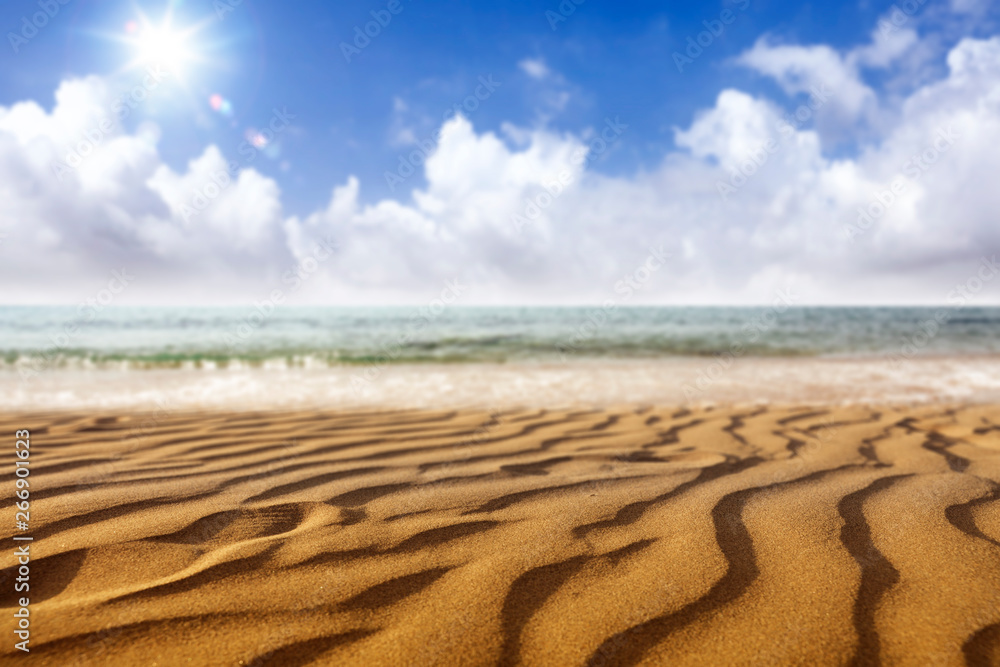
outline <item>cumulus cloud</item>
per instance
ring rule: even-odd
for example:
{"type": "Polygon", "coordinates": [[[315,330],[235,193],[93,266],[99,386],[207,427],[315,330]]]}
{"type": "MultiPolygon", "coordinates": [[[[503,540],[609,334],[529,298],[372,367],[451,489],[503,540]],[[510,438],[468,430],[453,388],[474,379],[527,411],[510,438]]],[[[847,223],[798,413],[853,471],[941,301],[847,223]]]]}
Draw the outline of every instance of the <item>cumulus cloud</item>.
{"type": "Polygon", "coordinates": [[[213,289],[205,284],[210,279],[224,295],[246,282],[241,272],[268,272],[277,261],[292,257],[284,248],[280,194],[277,184],[248,168],[227,182],[227,164],[214,145],[189,164],[186,173],[176,175],[162,162],[155,144],[159,133],[146,125],[134,134],[125,133],[121,124],[128,108],[117,105],[107,82],[97,77],[67,81],[57,89],[55,106],[50,113],[33,101],[0,109],[0,230],[7,235],[0,275],[12,299],[24,301],[74,299],[88,280],[98,280],[112,269],[129,268],[150,298],[196,299],[213,289]]]}
{"type": "Polygon", "coordinates": [[[842,138],[855,139],[859,130],[883,131],[885,123],[894,121],[892,109],[882,108],[878,94],[864,80],[865,70],[880,70],[891,74],[885,85],[887,91],[906,87],[906,83],[919,84],[930,60],[942,54],[937,50],[937,36],[921,41],[916,26],[923,19],[918,13],[919,5],[904,5],[906,12],[895,5],[878,21],[870,36],[870,42],[842,52],[824,44],[813,45],[777,44],[772,37],[765,35],[736,59],[737,63],[773,79],[790,96],[810,95],[814,98],[819,90],[828,98],[816,111],[816,125],[828,143],[842,138]]]}
{"type": "Polygon", "coordinates": [[[886,68],[906,54],[920,42],[916,31],[911,28],[890,28],[876,29],[872,34],[872,43],[850,51],[846,58],[847,62],[874,68],[886,68]]]}
{"type": "MultiPolygon", "coordinates": [[[[132,299],[175,302],[258,298],[280,282],[283,273],[312,255],[317,243],[333,238],[339,249],[298,295],[303,303],[425,302],[448,280],[468,285],[465,303],[597,302],[621,298],[615,284],[643,263],[654,247],[672,255],[632,303],[763,303],[789,287],[799,303],[941,302],[954,283],[1000,249],[1000,230],[994,222],[1000,194],[991,182],[1000,162],[1000,39],[960,41],[947,56],[948,75],[915,90],[898,104],[893,125],[851,157],[831,157],[822,129],[788,115],[776,102],[730,88],[674,135],[678,148],[653,169],[618,178],[599,174],[588,165],[628,133],[628,118],[613,119],[583,136],[506,126],[506,137],[478,131],[460,115],[443,125],[440,141],[424,165],[427,185],[408,198],[364,203],[363,184],[354,176],[335,186],[326,207],[307,216],[285,216],[277,183],[248,168],[221,185],[227,166],[219,150],[210,145],[178,172],[161,162],[152,132],[130,135],[114,127],[79,167],[59,179],[51,169],[107,111],[107,92],[100,78],[64,82],[51,113],[31,101],[0,109],[0,231],[6,232],[0,276],[10,298],[26,301],[80,300],[81,285],[115,268],[136,267],[132,299]],[[212,205],[191,215],[192,196],[216,182],[212,205]],[[872,218],[858,234],[859,208],[872,218]]],[[[856,76],[859,61],[887,64],[905,48],[878,42],[849,58],[825,47],[776,46],[760,41],[744,60],[773,75],[790,92],[803,92],[820,81],[837,80],[841,112],[859,116],[876,94],[856,76]]]]}
{"type": "MultiPolygon", "coordinates": [[[[877,105],[877,97],[874,91],[860,79],[856,59],[843,56],[831,47],[824,45],[805,46],[795,45],[773,45],[766,37],[758,40],[755,46],[740,56],[738,62],[774,79],[786,93],[793,96],[803,94],[830,98],[817,110],[816,123],[833,137],[842,133],[861,120],[870,121],[877,105]]],[[[877,52],[884,53],[884,48],[877,52]]]]}

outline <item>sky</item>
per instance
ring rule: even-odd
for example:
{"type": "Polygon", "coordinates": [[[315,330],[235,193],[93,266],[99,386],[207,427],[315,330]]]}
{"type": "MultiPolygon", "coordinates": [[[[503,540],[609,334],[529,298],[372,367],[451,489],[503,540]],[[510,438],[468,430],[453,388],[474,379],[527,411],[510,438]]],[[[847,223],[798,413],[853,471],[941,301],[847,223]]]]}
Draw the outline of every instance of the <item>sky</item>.
{"type": "Polygon", "coordinates": [[[78,305],[112,284],[115,304],[426,304],[450,289],[463,304],[767,304],[946,304],[957,285],[972,285],[979,304],[1000,304],[1000,281],[988,281],[1000,244],[1000,190],[992,183],[1000,169],[1000,9],[982,0],[816,3],[745,0],[717,3],[528,1],[501,3],[413,0],[351,2],[9,0],[0,11],[0,290],[0,303],[78,305]]]}

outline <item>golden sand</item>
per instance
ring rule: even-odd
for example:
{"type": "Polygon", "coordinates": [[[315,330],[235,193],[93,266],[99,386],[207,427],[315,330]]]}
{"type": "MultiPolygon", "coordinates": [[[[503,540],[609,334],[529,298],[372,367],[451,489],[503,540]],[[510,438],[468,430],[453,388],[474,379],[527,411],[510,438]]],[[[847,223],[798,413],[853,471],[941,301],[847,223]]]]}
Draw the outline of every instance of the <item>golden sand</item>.
{"type": "MultiPolygon", "coordinates": [[[[919,407],[661,409],[625,407],[600,410],[400,411],[319,413],[23,414],[0,416],[4,431],[31,428],[31,664],[226,665],[630,665],[635,664],[1000,665],[1000,407],[931,405],[919,407]]],[[[15,601],[12,567],[3,572],[3,614],[10,620],[15,601]]],[[[10,515],[5,562],[13,562],[13,476],[3,489],[10,515]]],[[[6,631],[0,660],[13,664],[15,639],[6,631]]],[[[13,470],[13,437],[2,468],[13,470]]]]}

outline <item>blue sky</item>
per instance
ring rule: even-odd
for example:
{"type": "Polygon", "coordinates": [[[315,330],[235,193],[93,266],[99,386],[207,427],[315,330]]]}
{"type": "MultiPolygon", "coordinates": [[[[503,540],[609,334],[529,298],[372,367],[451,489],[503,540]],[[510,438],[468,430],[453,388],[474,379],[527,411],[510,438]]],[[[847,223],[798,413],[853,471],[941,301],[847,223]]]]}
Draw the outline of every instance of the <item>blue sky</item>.
{"type": "MultiPolygon", "coordinates": [[[[877,41],[878,26],[901,6],[890,2],[808,3],[757,0],[733,3],[584,2],[554,24],[560,2],[471,3],[400,0],[398,14],[387,14],[388,1],[341,3],[244,1],[220,14],[221,2],[105,2],[70,0],[31,39],[5,50],[0,62],[0,108],[30,101],[53,114],[56,90],[67,81],[100,80],[104,94],[126,91],[142,80],[142,68],[123,69],[136,55],[125,26],[146,16],[155,25],[169,12],[175,28],[201,25],[186,43],[197,54],[121,123],[121,136],[138,136],[154,126],[156,161],[180,175],[210,147],[262,177],[279,195],[273,226],[294,260],[301,228],[317,232],[334,190],[356,181],[358,210],[393,203],[432,217],[434,211],[416,200],[434,190],[421,163],[413,175],[391,189],[385,178],[419,143],[441,131],[446,111],[471,96],[484,78],[500,83],[490,95],[463,112],[475,139],[494,135],[510,157],[557,140],[586,142],[616,117],[629,128],[588,159],[581,182],[632,187],[681,159],[696,159],[698,168],[726,170],[726,157],[693,134],[698,118],[719,111],[720,93],[729,89],[766,105],[779,116],[810,100],[809,81],[846,81],[835,101],[795,127],[800,145],[818,136],[817,160],[861,160],[887,147],[921,90],[949,77],[948,55],[965,39],[987,43],[998,29],[994,4],[961,0],[920,3],[877,41]],[[267,127],[275,107],[295,117],[250,163],[238,150],[251,129],[267,127]],[[348,63],[342,50],[372,18],[371,11],[392,18],[348,63]],[[675,60],[707,28],[719,26],[698,55],[679,72],[675,60]],[[232,106],[228,116],[211,107],[213,95],[232,106]]],[[[470,258],[478,278],[508,274],[493,281],[489,299],[518,300],[526,281],[559,282],[541,278],[537,264],[557,255],[543,250],[535,264],[518,266],[517,240],[497,260],[467,248],[455,250],[449,270],[470,258]]],[[[772,265],[766,262],[728,280],[710,276],[711,268],[688,267],[687,280],[710,284],[707,300],[765,300],[771,286],[753,296],[737,295],[736,286],[759,279],[772,265]]],[[[341,275],[341,285],[372,285],[389,299],[404,298],[411,276],[387,277],[368,263],[369,270],[341,275]]],[[[0,24],[8,35],[21,31],[23,18],[39,12],[39,3],[15,0],[0,7],[0,24]]],[[[675,227],[656,230],[654,214],[636,244],[671,241],[678,253],[692,254],[675,227]]],[[[553,290],[551,300],[595,298],[604,289],[565,286],[553,290]]],[[[918,254],[909,259],[934,275],[953,268],[958,256],[931,260],[918,254]]],[[[814,300],[859,300],[857,285],[840,290],[821,289],[814,300]]],[[[169,276],[165,250],[152,244],[148,264],[169,276]]],[[[446,239],[469,232],[435,219],[437,237],[446,239]]],[[[880,298],[891,300],[903,276],[887,276],[880,298]]],[[[702,204],[692,203],[680,228],[695,226],[702,204]]],[[[607,275],[643,258],[637,249],[635,258],[615,260],[607,275]]],[[[63,288],[51,287],[30,298],[55,299],[63,288]]],[[[906,293],[899,300],[935,300],[906,293]]],[[[153,190],[177,213],[158,185],[153,190]]],[[[81,259],[80,272],[98,271],[81,259]]],[[[718,178],[708,178],[707,190],[717,189],[718,178]]],[[[665,287],[657,301],[674,299],[665,287]]],[[[119,239],[119,250],[139,242],[119,239]]],[[[961,260],[974,259],[971,245],[961,260]]]]}
{"type": "MultiPolygon", "coordinates": [[[[131,119],[154,118],[163,129],[162,156],[177,169],[211,142],[235,159],[244,128],[264,124],[275,106],[289,108],[302,131],[283,138],[281,157],[254,165],[281,183],[290,212],[305,214],[326,202],[332,185],[354,173],[364,184],[362,197],[370,201],[391,194],[384,180],[385,169],[395,170],[402,147],[392,137],[397,115],[422,138],[432,136],[443,113],[475,90],[479,76],[492,75],[502,86],[468,116],[478,131],[498,131],[503,122],[529,127],[544,120],[551,129],[578,133],[616,114],[628,119],[631,131],[593,168],[617,174],[653,167],[674,144],[672,128],[689,124],[695,111],[710,106],[721,88],[732,86],[777,95],[772,83],[730,61],[766,32],[782,40],[847,47],[862,42],[892,2],[844,3],[751,2],[741,11],[742,3],[585,2],[552,29],[547,11],[559,12],[559,2],[484,3],[401,0],[402,11],[348,64],[339,44],[354,42],[354,28],[372,20],[368,12],[386,9],[386,2],[335,3],[312,1],[289,3],[247,1],[219,14],[212,1],[173,2],[177,26],[209,22],[193,41],[206,57],[186,72],[190,99],[161,107],[145,107],[131,119]],[[681,73],[671,57],[729,6],[738,17],[681,73]],[[536,81],[517,65],[525,59],[540,59],[563,79],[561,85],[536,81]],[[236,129],[212,112],[208,99],[216,92],[233,101],[236,129]],[[572,95],[564,108],[556,110],[547,98],[553,88],[572,95]],[[406,112],[394,112],[397,99],[406,104],[406,112]],[[286,174],[279,167],[283,159],[291,166],[286,174]]],[[[0,64],[2,105],[33,98],[51,106],[53,91],[63,78],[113,73],[131,58],[127,47],[108,39],[141,11],[155,21],[165,14],[167,3],[92,2],[73,0],[60,11],[69,14],[48,26],[12,59],[8,51],[0,64]]],[[[9,2],[0,9],[0,26],[16,26],[36,5],[32,2],[9,2]]],[[[419,174],[407,186],[424,186],[419,174]]],[[[985,34],[992,27],[985,22],[977,27],[985,34]]]]}

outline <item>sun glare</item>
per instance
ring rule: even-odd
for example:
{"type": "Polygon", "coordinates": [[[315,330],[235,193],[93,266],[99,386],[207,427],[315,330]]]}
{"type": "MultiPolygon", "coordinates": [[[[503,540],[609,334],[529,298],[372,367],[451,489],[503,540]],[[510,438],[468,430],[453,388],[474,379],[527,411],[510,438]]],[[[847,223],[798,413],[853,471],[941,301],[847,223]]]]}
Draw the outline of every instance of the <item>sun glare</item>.
{"type": "Polygon", "coordinates": [[[178,71],[186,64],[194,59],[194,53],[187,42],[189,36],[183,33],[175,31],[166,26],[157,27],[149,26],[136,35],[137,57],[142,65],[159,65],[174,71],[178,71]]]}
{"type": "Polygon", "coordinates": [[[119,38],[130,46],[134,54],[134,58],[127,68],[144,68],[150,66],[163,68],[179,76],[187,65],[199,59],[199,53],[195,46],[195,34],[205,27],[204,23],[179,29],[174,26],[172,20],[172,12],[168,11],[159,24],[154,24],[144,15],[140,13],[138,20],[129,20],[124,27],[124,35],[119,38]]]}

